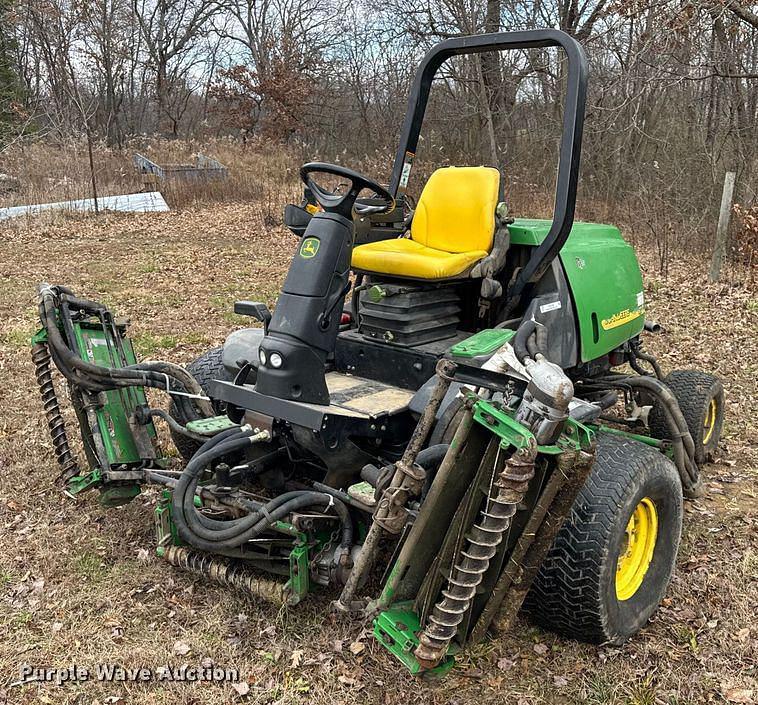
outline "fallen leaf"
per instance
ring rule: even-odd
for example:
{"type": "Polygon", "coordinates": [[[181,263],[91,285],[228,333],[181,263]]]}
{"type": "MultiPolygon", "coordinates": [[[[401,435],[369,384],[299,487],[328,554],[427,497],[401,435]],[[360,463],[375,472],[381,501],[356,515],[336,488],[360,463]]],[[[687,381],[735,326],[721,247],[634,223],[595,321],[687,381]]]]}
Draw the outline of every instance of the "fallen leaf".
{"type": "Polygon", "coordinates": [[[301,664],[303,659],[304,653],[302,650],[295,650],[291,653],[290,660],[290,664],[292,668],[298,668],[301,664]]]}
{"type": "Polygon", "coordinates": [[[359,641],[354,641],[349,645],[349,649],[352,654],[357,656],[365,650],[365,645],[359,641]]]}
{"type": "Polygon", "coordinates": [[[544,644],[540,643],[534,645],[533,649],[535,653],[539,655],[543,655],[547,653],[548,651],[548,646],[544,644]]]}
{"type": "Polygon", "coordinates": [[[173,648],[173,651],[175,655],[183,656],[188,654],[191,650],[191,648],[186,642],[180,641],[176,641],[173,648]]]}
{"type": "Polygon", "coordinates": [[[750,628],[746,627],[736,632],[735,637],[737,641],[742,642],[746,642],[750,635],[750,628]]]}
{"type": "Polygon", "coordinates": [[[511,670],[515,665],[515,661],[511,659],[503,657],[499,659],[496,663],[498,669],[503,670],[511,670]]]}
{"type": "Polygon", "coordinates": [[[230,684],[232,687],[239,696],[243,697],[249,694],[250,690],[250,685],[245,681],[241,681],[239,682],[230,684]]]}
{"type": "Polygon", "coordinates": [[[755,701],[753,696],[755,692],[751,689],[737,688],[731,688],[726,690],[724,694],[725,698],[730,702],[735,703],[754,703],[755,701]]]}

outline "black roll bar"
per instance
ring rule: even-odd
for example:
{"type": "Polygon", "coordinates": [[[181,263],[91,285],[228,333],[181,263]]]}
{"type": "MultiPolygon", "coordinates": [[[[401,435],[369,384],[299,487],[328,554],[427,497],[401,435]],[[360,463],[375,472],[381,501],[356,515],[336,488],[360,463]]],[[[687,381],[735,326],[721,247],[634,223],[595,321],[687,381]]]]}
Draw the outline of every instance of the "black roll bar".
{"type": "Polygon", "coordinates": [[[441,65],[449,58],[460,55],[556,46],[564,49],[568,59],[568,72],[556,190],[552,225],[543,242],[537,247],[508,292],[508,309],[514,307],[526,285],[539,279],[565,243],[573,226],[584,121],[588,69],[585,54],[580,44],[566,33],[552,28],[526,31],[494,33],[448,39],[435,45],[425,56],[416,74],[410,95],[392,173],[389,190],[396,198],[405,191],[416,150],[433,79],[441,65]]]}

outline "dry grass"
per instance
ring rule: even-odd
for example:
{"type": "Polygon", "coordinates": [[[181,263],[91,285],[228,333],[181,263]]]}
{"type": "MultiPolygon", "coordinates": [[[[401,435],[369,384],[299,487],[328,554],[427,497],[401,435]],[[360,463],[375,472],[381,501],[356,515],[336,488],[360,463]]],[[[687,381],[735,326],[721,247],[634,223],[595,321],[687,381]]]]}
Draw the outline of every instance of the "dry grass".
{"type": "Polygon", "coordinates": [[[132,332],[142,355],[186,362],[245,322],[230,313],[234,298],[262,298],[272,304],[295,242],[278,224],[282,199],[298,187],[281,174],[248,205],[226,204],[144,216],[59,217],[4,227],[0,241],[0,271],[4,284],[0,310],[0,515],[5,528],[0,537],[0,702],[93,704],[290,703],[384,702],[670,704],[753,701],[757,692],[758,479],[758,293],[740,284],[746,275],[733,271],[728,285],[706,285],[702,260],[684,257],[672,265],[667,279],[660,278],[655,252],[641,251],[651,312],[668,330],[650,343],[667,367],[696,366],[722,375],[729,401],[721,459],[707,469],[708,496],[689,505],[677,573],[663,607],[639,636],[621,648],[585,646],[538,630],[523,621],[506,637],[476,646],[443,683],[430,683],[409,676],[368,637],[363,625],[335,622],[325,611],[330,594],[315,595],[296,609],[280,612],[175,571],[153,556],[152,506],[157,494],[149,490],[128,507],[104,511],[90,495],[73,502],[54,488],[55,462],[49,445],[29,359],[27,339],[34,328],[33,288],[40,280],[67,283],[88,297],[104,300],[134,321],[132,332]],[[113,662],[128,666],[197,664],[204,659],[239,669],[252,688],[243,700],[228,684],[100,683],[12,686],[23,663],[58,667],[113,662]]]}
{"type": "MultiPolygon", "coordinates": [[[[155,189],[143,184],[143,178],[134,167],[133,156],[138,152],[158,164],[194,164],[195,154],[202,153],[218,160],[230,170],[226,180],[193,183],[181,180],[169,180],[158,185],[171,208],[186,207],[222,201],[259,201],[276,209],[277,218],[281,209],[277,203],[266,204],[272,186],[291,189],[295,184],[293,173],[300,160],[291,150],[265,143],[251,142],[244,144],[238,140],[221,138],[209,141],[150,139],[133,139],[122,149],[110,149],[101,144],[95,147],[94,158],[98,196],[117,195],[155,189]]],[[[0,156],[0,172],[9,174],[19,179],[20,187],[17,191],[0,195],[0,207],[89,198],[93,196],[88,154],[85,142],[68,140],[54,145],[45,141],[25,142],[0,156]]]]}

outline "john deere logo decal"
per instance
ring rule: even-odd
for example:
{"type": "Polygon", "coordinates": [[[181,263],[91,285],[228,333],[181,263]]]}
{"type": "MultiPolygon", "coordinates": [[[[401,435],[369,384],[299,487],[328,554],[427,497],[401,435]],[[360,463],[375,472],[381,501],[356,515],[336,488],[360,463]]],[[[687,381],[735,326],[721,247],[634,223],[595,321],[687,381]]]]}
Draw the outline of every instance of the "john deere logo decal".
{"type": "Polygon", "coordinates": [[[320,245],[319,239],[312,237],[304,239],[300,249],[300,256],[304,258],[313,258],[318,252],[320,245]]]}
{"type": "Polygon", "coordinates": [[[609,318],[601,321],[602,328],[605,330],[610,330],[621,326],[638,318],[644,314],[644,308],[640,308],[636,310],[625,309],[625,310],[615,314],[609,318]]]}

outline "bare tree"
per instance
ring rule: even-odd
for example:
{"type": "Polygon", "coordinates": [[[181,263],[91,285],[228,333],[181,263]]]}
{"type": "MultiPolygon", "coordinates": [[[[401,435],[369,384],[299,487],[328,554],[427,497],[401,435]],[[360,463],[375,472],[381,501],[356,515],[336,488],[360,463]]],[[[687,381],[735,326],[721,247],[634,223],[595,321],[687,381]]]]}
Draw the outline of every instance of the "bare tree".
{"type": "Polygon", "coordinates": [[[180,121],[186,110],[204,61],[205,42],[211,31],[211,20],[219,11],[219,5],[213,0],[184,0],[177,2],[170,0],[132,0],[132,10],[136,18],[148,57],[150,71],[154,80],[155,96],[160,119],[169,121],[169,134],[176,136],[179,130],[180,121]]]}

